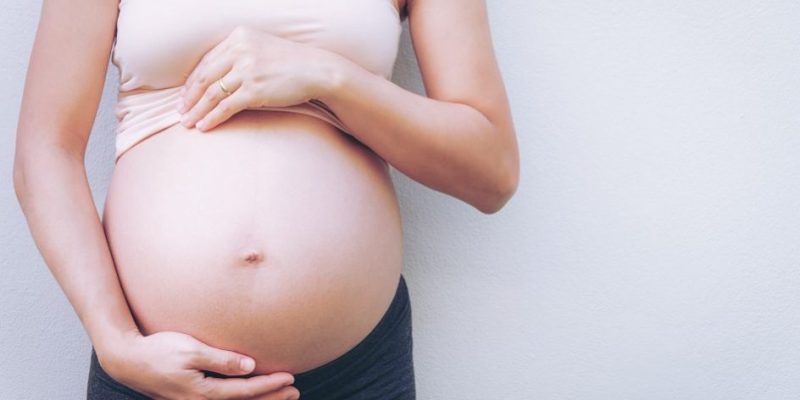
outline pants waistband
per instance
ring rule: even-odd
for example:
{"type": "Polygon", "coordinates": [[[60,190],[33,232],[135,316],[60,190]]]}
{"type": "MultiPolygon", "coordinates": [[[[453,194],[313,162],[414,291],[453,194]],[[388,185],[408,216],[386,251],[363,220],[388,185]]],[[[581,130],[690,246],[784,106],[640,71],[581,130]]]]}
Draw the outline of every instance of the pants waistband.
{"type": "Polygon", "coordinates": [[[370,362],[371,356],[379,352],[383,343],[388,343],[392,336],[405,332],[397,326],[404,323],[410,318],[410,302],[408,290],[405,279],[401,273],[395,294],[389,308],[369,334],[352,349],[335,359],[311,370],[295,374],[295,384],[299,387],[303,385],[312,385],[316,382],[323,382],[339,376],[358,373],[358,371],[375,366],[370,362]]]}

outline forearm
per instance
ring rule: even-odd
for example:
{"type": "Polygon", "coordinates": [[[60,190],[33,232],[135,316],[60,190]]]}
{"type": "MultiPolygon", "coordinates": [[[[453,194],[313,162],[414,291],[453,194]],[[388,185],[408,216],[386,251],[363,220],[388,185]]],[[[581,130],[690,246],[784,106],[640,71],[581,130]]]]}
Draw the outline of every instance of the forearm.
{"type": "Polygon", "coordinates": [[[433,189],[452,195],[487,213],[496,211],[507,201],[515,189],[516,171],[515,158],[508,153],[515,150],[500,138],[495,125],[476,109],[465,104],[437,100],[411,92],[350,62],[344,62],[335,72],[330,85],[324,89],[319,97],[337,116],[357,139],[369,147],[393,166],[411,178],[433,189]]]}
{"type": "Polygon", "coordinates": [[[91,193],[82,159],[54,146],[52,148],[40,149],[28,156],[18,154],[14,170],[14,180],[16,193],[36,246],[79,317],[99,355],[126,335],[138,331],[123,294],[106,239],[91,193]]]}

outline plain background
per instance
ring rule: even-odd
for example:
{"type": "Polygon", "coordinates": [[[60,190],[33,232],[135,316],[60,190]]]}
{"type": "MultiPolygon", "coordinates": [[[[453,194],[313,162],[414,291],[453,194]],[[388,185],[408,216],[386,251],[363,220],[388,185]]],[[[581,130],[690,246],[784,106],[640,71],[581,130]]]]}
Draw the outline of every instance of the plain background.
{"type": "MultiPolygon", "coordinates": [[[[494,43],[513,108],[522,157],[522,177],[518,192],[502,211],[488,217],[453,198],[428,189],[393,170],[402,204],[406,237],[406,274],[411,290],[419,400],[496,399],[525,400],[586,399],[787,399],[800,397],[800,63],[800,2],[792,0],[574,1],[489,0],[494,43]]],[[[0,399],[79,399],[84,396],[90,344],[77,318],[35,248],[12,191],[11,166],[20,96],[41,2],[3,0],[0,21],[0,133],[0,221],[0,355],[0,399]]],[[[117,69],[112,67],[88,152],[87,167],[97,205],[101,207],[111,173],[117,69]]],[[[423,93],[406,27],[393,80],[412,91],[423,93]]]]}

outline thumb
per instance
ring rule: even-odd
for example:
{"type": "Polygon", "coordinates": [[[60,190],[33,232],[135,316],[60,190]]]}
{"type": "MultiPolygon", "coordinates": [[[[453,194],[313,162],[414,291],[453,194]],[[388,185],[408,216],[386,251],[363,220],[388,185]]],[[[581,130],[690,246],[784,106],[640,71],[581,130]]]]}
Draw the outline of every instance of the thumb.
{"type": "Polygon", "coordinates": [[[255,361],[251,358],[234,352],[221,349],[202,344],[199,350],[199,356],[195,358],[192,367],[196,368],[228,375],[241,375],[249,373],[255,368],[255,361]]]}

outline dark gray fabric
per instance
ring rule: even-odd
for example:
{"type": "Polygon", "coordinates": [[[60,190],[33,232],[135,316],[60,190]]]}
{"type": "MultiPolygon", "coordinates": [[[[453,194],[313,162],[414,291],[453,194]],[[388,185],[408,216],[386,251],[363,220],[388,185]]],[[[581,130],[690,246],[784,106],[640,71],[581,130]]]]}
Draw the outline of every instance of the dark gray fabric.
{"type": "MultiPolygon", "coordinates": [[[[402,274],[393,301],[385,314],[369,335],[352,349],[338,358],[312,370],[296,374],[294,386],[300,390],[300,400],[415,400],[416,396],[413,357],[413,348],[410,299],[405,280],[402,274]]],[[[87,390],[87,400],[149,400],[149,398],[123,385],[112,378],[100,367],[94,348],[92,348],[87,390]]],[[[208,372],[209,376],[225,377],[216,373],[208,372]]]]}
{"type": "Polygon", "coordinates": [[[89,374],[87,388],[87,400],[150,400],[150,398],[120,383],[110,376],[100,366],[94,348],[92,348],[89,374]]]}
{"type": "Polygon", "coordinates": [[[401,276],[395,296],[387,312],[369,335],[351,350],[333,361],[309,371],[295,375],[295,385],[301,392],[300,400],[412,400],[416,398],[413,360],[412,353],[413,348],[410,299],[405,279],[401,276]]]}

